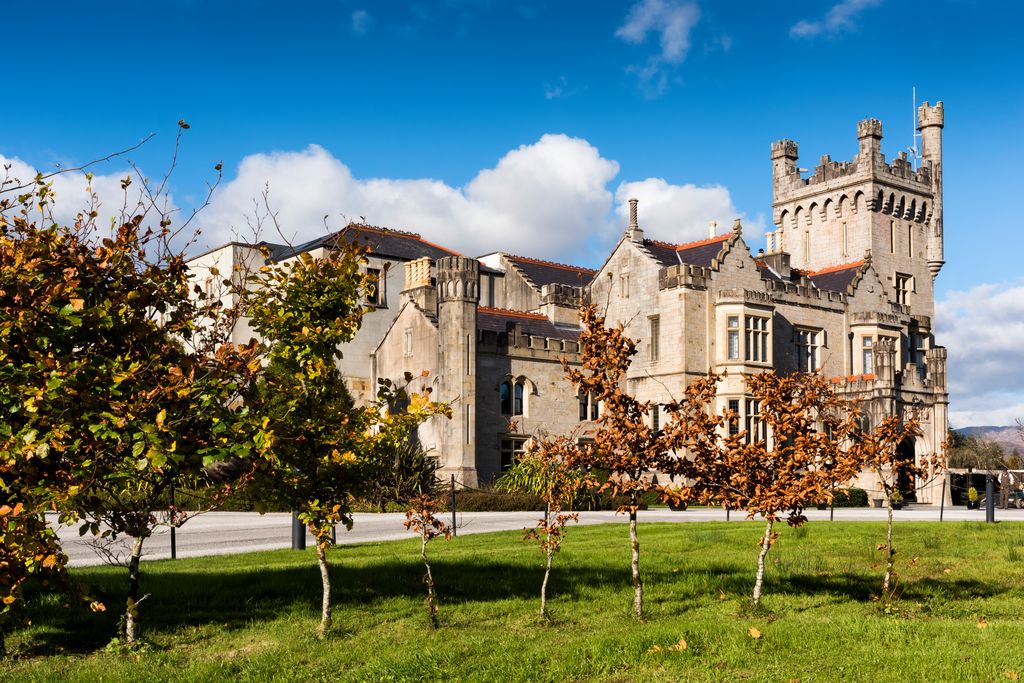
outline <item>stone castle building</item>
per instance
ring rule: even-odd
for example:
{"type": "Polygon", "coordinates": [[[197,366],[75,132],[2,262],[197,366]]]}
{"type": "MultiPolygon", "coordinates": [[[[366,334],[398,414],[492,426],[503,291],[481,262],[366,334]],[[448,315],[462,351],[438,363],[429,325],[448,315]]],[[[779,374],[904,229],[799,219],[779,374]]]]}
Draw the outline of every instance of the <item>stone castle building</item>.
{"type": "MultiPolygon", "coordinates": [[[[272,248],[272,259],[330,247],[331,239],[362,240],[370,246],[369,267],[381,276],[381,286],[356,340],[345,351],[343,371],[358,395],[365,396],[378,378],[399,379],[404,372],[428,371],[435,398],[453,403],[453,419],[437,418],[420,429],[420,443],[439,458],[443,475],[453,474],[467,486],[491,481],[514,461],[529,436],[542,433],[588,435],[601,408],[566,382],[560,359],[578,362],[579,304],[592,300],[605,309],[608,322],[622,321],[639,346],[627,380],[637,398],[663,404],[710,369],[729,372],[719,392],[719,409],[730,408],[741,416],[729,429],[757,431],[758,405],[744,394],[742,374],[766,370],[820,372],[831,379],[838,391],[861,400],[868,422],[911,411],[921,420],[923,435],[899,447],[904,458],[923,458],[940,449],[947,433],[946,352],[933,339],[934,280],[944,262],[942,223],[942,103],[918,109],[923,163],[916,170],[903,152],[888,163],[881,151],[882,125],[873,118],[858,123],[859,152],[851,161],[834,162],[827,155],[807,178],[797,168],[797,143],[787,139],[771,144],[774,231],[768,233],[767,252],[750,253],[738,220],[731,231],[681,245],[645,238],[635,200],[630,200],[630,223],[600,269],[594,270],[498,252],[474,258],[428,243],[415,234],[356,225],[291,251],[272,248]]],[[[232,260],[251,246],[230,245],[200,258],[232,260]]],[[[938,489],[926,486],[916,492],[919,502],[938,502],[938,489]]],[[[866,475],[857,483],[871,492],[877,485],[866,475]]],[[[656,423],[662,418],[656,406],[649,418],[656,423]]]]}

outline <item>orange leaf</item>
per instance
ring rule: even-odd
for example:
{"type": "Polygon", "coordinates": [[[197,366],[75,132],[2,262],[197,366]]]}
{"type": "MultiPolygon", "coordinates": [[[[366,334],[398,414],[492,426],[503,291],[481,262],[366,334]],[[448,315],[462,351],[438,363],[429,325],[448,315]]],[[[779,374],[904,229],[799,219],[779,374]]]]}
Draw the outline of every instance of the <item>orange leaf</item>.
{"type": "Polygon", "coordinates": [[[988,626],[987,622],[984,616],[983,616],[981,617],[980,617],[977,623],[977,628],[982,629],[986,629],[988,626]]]}
{"type": "Polygon", "coordinates": [[[754,639],[760,639],[762,634],[756,627],[751,627],[748,632],[749,636],[754,639]]]}

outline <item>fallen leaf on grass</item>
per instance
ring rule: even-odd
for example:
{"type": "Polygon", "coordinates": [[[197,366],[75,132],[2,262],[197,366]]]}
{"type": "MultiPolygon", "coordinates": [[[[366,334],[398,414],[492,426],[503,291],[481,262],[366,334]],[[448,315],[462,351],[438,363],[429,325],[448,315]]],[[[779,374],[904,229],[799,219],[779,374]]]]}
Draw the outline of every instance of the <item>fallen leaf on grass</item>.
{"type": "Polygon", "coordinates": [[[1020,677],[1018,672],[1013,670],[1008,670],[1003,673],[1004,677],[1010,680],[1017,681],[1020,677]]]}
{"type": "Polygon", "coordinates": [[[949,568],[944,568],[943,571],[944,574],[949,574],[953,571],[949,568]]]}
{"type": "Polygon", "coordinates": [[[720,589],[719,596],[719,601],[723,601],[727,599],[727,595],[722,591],[720,589]]]}
{"type": "Polygon", "coordinates": [[[988,627],[987,621],[986,620],[984,616],[980,617],[977,623],[977,628],[982,629],[984,629],[988,627]]]}
{"type": "Polygon", "coordinates": [[[662,647],[656,644],[652,645],[648,652],[653,653],[657,653],[662,651],[662,647]]]}
{"type": "Polygon", "coordinates": [[[685,639],[680,639],[677,644],[673,646],[672,650],[679,651],[686,650],[688,646],[685,639]]]}
{"type": "Polygon", "coordinates": [[[759,639],[762,635],[760,631],[755,627],[751,627],[748,632],[749,636],[754,639],[759,639]]]}
{"type": "Polygon", "coordinates": [[[885,550],[887,548],[887,544],[882,543],[884,544],[879,544],[876,546],[876,550],[879,551],[885,550]]]}

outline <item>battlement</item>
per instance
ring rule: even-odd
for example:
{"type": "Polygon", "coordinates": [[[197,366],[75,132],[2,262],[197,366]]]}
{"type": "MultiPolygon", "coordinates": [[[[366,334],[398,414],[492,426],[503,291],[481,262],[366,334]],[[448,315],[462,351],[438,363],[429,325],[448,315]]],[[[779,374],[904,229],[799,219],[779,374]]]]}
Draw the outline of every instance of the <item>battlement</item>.
{"type": "Polygon", "coordinates": [[[470,301],[477,301],[479,297],[479,261],[473,258],[458,256],[438,258],[436,262],[437,272],[436,277],[439,303],[453,300],[470,301]]]}
{"type": "Polygon", "coordinates": [[[679,264],[665,267],[659,271],[659,289],[672,289],[678,287],[697,289],[706,289],[711,276],[711,269],[689,264],[679,264]]]}
{"type": "Polygon", "coordinates": [[[944,107],[943,102],[939,101],[934,106],[930,106],[926,100],[919,106],[917,114],[918,118],[918,130],[928,127],[936,126],[940,128],[944,127],[944,107]]]}
{"type": "Polygon", "coordinates": [[[517,325],[508,332],[498,332],[491,330],[479,330],[478,335],[478,352],[523,357],[544,360],[559,361],[563,357],[568,357],[571,361],[579,357],[579,342],[575,340],[527,334],[517,325]]]}
{"type": "Polygon", "coordinates": [[[773,280],[766,280],[765,284],[775,300],[806,305],[814,305],[821,306],[827,304],[838,304],[828,308],[838,308],[845,303],[846,297],[845,293],[819,289],[810,284],[803,282],[798,283],[784,282],[773,280]]]}
{"type": "Polygon", "coordinates": [[[869,138],[875,138],[879,140],[883,137],[882,123],[879,119],[871,118],[867,118],[857,123],[857,135],[858,139],[869,138]]]}
{"type": "Polygon", "coordinates": [[[784,139],[771,143],[771,159],[782,158],[790,158],[794,160],[798,158],[798,145],[794,140],[784,139]]]}
{"type": "Polygon", "coordinates": [[[584,302],[584,288],[582,287],[558,284],[548,284],[541,287],[541,300],[542,304],[550,304],[577,308],[584,302]]]}

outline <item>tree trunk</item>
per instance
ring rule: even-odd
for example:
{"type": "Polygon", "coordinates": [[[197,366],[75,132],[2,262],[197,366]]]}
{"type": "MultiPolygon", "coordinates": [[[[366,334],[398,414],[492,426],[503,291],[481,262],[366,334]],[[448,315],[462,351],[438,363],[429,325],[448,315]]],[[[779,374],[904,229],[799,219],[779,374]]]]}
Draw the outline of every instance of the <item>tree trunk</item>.
{"type": "Polygon", "coordinates": [[[552,565],[554,550],[551,544],[551,535],[548,531],[547,540],[548,542],[546,550],[546,567],[541,589],[540,615],[543,619],[546,615],[546,593],[552,565]]]}
{"type": "Polygon", "coordinates": [[[134,645],[137,639],[138,625],[139,585],[139,568],[142,551],[144,536],[140,535],[134,539],[129,566],[129,577],[123,633],[125,641],[128,645],[134,645]]]}
{"type": "Polygon", "coordinates": [[[327,561],[324,543],[317,539],[317,555],[322,581],[322,612],[321,621],[319,626],[318,633],[321,638],[325,637],[331,626],[332,617],[331,612],[331,583],[329,573],[329,566],[327,561]]]}
{"type": "Polygon", "coordinates": [[[422,534],[421,557],[426,569],[426,573],[424,579],[427,589],[427,597],[426,601],[428,614],[432,628],[438,628],[439,624],[436,602],[436,597],[432,575],[431,568],[428,561],[426,551],[427,547],[428,537],[422,534]]]}
{"type": "Polygon", "coordinates": [[[761,597],[765,568],[765,560],[772,543],[772,539],[773,520],[769,519],[767,522],[764,534],[761,543],[761,547],[758,558],[756,578],[754,588],[752,599],[755,607],[759,606],[761,597]]]}
{"type": "Polygon", "coordinates": [[[887,561],[886,570],[883,582],[882,599],[888,601],[893,580],[894,570],[894,558],[895,552],[892,543],[893,517],[893,509],[891,496],[887,496],[887,512],[888,516],[887,523],[887,540],[886,544],[887,556],[887,561]]]}
{"type": "Polygon", "coordinates": [[[630,512],[629,525],[631,545],[631,560],[632,582],[634,589],[634,610],[637,618],[642,618],[643,602],[643,589],[639,566],[640,552],[640,547],[637,532],[637,520],[636,497],[634,494],[630,512]]]}

